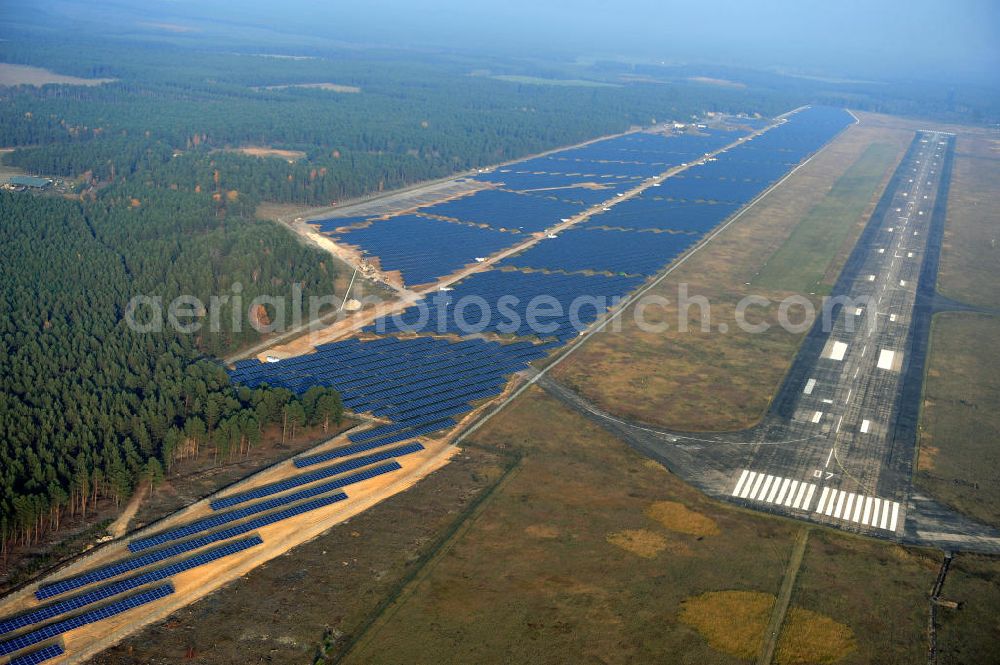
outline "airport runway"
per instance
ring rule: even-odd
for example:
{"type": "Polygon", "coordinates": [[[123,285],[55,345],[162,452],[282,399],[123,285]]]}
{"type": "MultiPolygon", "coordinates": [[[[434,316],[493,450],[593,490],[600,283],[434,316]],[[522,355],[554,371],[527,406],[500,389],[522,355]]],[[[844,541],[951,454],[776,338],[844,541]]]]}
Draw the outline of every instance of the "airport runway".
{"type": "Polygon", "coordinates": [[[791,372],[776,408],[784,421],[762,428],[762,445],[749,448],[731,479],[730,498],[746,505],[770,504],[780,512],[807,515],[810,519],[864,532],[878,531],[900,534],[904,525],[914,449],[895,436],[905,370],[909,365],[917,289],[931,231],[930,222],[939,188],[946,153],[952,149],[951,136],[934,132],[919,132],[871,220],[833,295],[844,300],[823,330],[815,330],[796,367],[791,372]],[[795,441],[786,445],[767,445],[780,440],[795,441]]]}
{"type": "Polygon", "coordinates": [[[942,308],[935,286],[954,137],[949,134],[921,130],[903,158],[831,293],[838,301],[826,326],[820,320],[810,331],[769,413],[758,426],[740,433],[698,435],[641,426],[605,413],[572,391],[544,375],[537,383],[557,398],[614,431],[642,453],[659,460],[703,492],[753,509],[815,522],[871,536],[954,549],[1000,552],[1000,531],[974,523],[912,492],[911,482],[920,394],[931,313],[942,308]]]}

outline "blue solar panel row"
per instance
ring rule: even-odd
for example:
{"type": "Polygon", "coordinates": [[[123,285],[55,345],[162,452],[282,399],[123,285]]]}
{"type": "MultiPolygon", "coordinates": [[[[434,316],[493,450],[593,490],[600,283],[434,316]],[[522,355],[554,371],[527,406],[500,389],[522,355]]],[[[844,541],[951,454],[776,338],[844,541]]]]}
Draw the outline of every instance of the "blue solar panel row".
{"type": "Polygon", "coordinates": [[[394,425],[377,428],[365,433],[374,434],[362,440],[349,439],[355,443],[317,454],[296,458],[292,461],[296,467],[303,468],[327,461],[374,449],[409,438],[420,436],[452,426],[456,422],[446,417],[464,410],[469,410],[473,407],[467,405],[463,405],[459,407],[450,407],[446,409],[449,413],[435,413],[429,422],[415,422],[406,419],[394,425]]]}
{"type": "Polygon", "coordinates": [[[682,202],[673,202],[656,194],[650,195],[648,190],[641,195],[633,197],[590,217],[579,225],[579,228],[604,227],[635,230],[650,229],[702,235],[719,225],[738,210],[739,206],[735,204],[717,204],[682,202]]]}
{"type": "Polygon", "coordinates": [[[242,366],[231,373],[233,381],[252,386],[264,384],[285,387],[300,393],[315,385],[335,386],[341,394],[346,407],[359,411],[370,411],[399,423],[410,422],[421,425],[467,410],[464,406],[483,390],[484,382],[492,385],[496,395],[500,391],[508,376],[527,367],[527,363],[546,354],[546,348],[528,343],[501,344],[475,339],[458,342],[420,337],[401,340],[390,338],[364,342],[349,340],[322,345],[314,353],[273,363],[258,363],[252,366],[242,366]],[[442,412],[436,398],[449,400],[450,413],[442,412]]]}
{"type": "MultiPolygon", "coordinates": [[[[417,442],[369,455],[356,458],[284,480],[230,496],[212,501],[211,506],[214,510],[229,507],[255,499],[273,495],[346,472],[423,450],[423,446],[417,442]]],[[[338,484],[342,487],[378,475],[370,470],[339,479],[330,485],[338,484]]],[[[390,464],[379,468],[379,474],[394,470],[390,464]]]]}
{"type": "Polygon", "coordinates": [[[102,620],[155,601],[174,593],[174,588],[172,584],[167,584],[144,591],[68,619],[45,626],[39,629],[19,636],[0,644],[0,655],[7,655],[35,645],[82,626],[102,620]]]}
{"type": "Polygon", "coordinates": [[[506,260],[501,264],[525,268],[539,268],[569,271],[583,271],[590,270],[623,274],[654,275],[698,241],[697,235],[594,229],[573,229],[561,233],[558,238],[544,240],[523,252],[506,260]]]}
{"type": "Polygon", "coordinates": [[[306,512],[328,506],[347,498],[346,494],[341,493],[334,495],[321,497],[283,510],[256,518],[235,526],[144,554],[119,561],[87,572],[82,574],[42,586],[35,592],[36,598],[43,600],[100,581],[104,581],[202,547],[248,533],[263,527],[306,512]]]}
{"type": "Polygon", "coordinates": [[[417,215],[402,215],[384,220],[376,220],[367,227],[344,232],[333,237],[339,242],[359,246],[367,255],[378,257],[382,271],[400,271],[406,284],[413,285],[428,283],[475,262],[477,257],[485,257],[525,240],[524,236],[476,226],[443,221],[417,215]]]}
{"type": "Polygon", "coordinates": [[[59,644],[52,644],[23,655],[16,657],[9,661],[9,665],[37,665],[51,659],[64,654],[64,648],[59,644]]]}
{"type": "Polygon", "coordinates": [[[223,513],[219,513],[155,535],[131,541],[127,547],[133,554],[159,545],[203,532],[265,512],[323,494],[334,488],[320,486],[307,489],[284,496],[266,500],[223,513]]]}
{"type": "Polygon", "coordinates": [[[421,209],[422,213],[447,217],[469,222],[485,223],[496,228],[514,228],[530,232],[540,231],[558,224],[562,218],[568,218],[584,210],[584,205],[569,203],[559,199],[540,196],[527,196],[512,192],[492,189],[486,189],[467,196],[421,209]]]}
{"type": "Polygon", "coordinates": [[[37,608],[26,613],[0,621],[0,635],[11,632],[101,601],[152,583],[161,581],[174,575],[197,567],[263,543],[258,535],[249,538],[231,542],[164,567],[92,589],[78,596],[37,608]]]}
{"type": "Polygon", "coordinates": [[[472,410],[472,406],[467,403],[456,405],[439,411],[422,413],[417,417],[406,418],[393,424],[381,426],[374,429],[347,436],[350,441],[361,443],[375,440],[406,430],[427,425],[440,425],[440,429],[450,427],[455,421],[448,417],[472,410]]]}
{"type": "Polygon", "coordinates": [[[453,303],[467,299],[477,305],[463,314],[442,301],[424,300],[400,314],[380,319],[368,330],[387,333],[425,330],[424,320],[434,323],[433,332],[465,335],[482,332],[544,337],[555,336],[563,340],[576,335],[593,322],[620,297],[635,289],[644,280],[638,277],[511,272],[491,271],[473,275],[457,284],[451,294],[453,303]]]}

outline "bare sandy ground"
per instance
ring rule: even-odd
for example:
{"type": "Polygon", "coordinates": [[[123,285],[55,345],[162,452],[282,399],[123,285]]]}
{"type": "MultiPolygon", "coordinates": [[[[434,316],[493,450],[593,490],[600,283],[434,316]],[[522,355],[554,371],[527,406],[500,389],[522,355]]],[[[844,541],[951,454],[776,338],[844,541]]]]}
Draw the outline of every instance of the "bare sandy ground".
{"type": "Polygon", "coordinates": [[[317,89],[331,92],[344,93],[361,93],[361,88],[356,86],[346,85],[329,82],[321,82],[317,83],[309,83],[278,85],[266,86],[261,89],[272,90],[278,90],[292,88],[317,89]]]}
{"type": "Polygon", "coordinates": [[[100,78],[88,79],[57,74],[46,69],[30,66],[5,63],[0,63],[0,86],[11,86],[22,85],[41,86],[47,84],[57,84],[94,86],[115,81],[115,79],[100,78]]]}
{"type": "Polygon", "coordinates": [[[108,528],[108,534],[115,538],[119,538],[127,532],[128,526],[136,514],[147,494],[149,487],[144,481],[139,486],[120,515],[108,528]]]}
{"type": "Polygon", "coordinates": [[[285,159],[291,161],[299,160],[306,157],[306,152],[295,150],[287,150],[267,147],[265,146],[245,146],[247,147],[234,148],[227,150],[231,152],[236,152],[250,156],[259,157],[273,157],[285,159]]]}

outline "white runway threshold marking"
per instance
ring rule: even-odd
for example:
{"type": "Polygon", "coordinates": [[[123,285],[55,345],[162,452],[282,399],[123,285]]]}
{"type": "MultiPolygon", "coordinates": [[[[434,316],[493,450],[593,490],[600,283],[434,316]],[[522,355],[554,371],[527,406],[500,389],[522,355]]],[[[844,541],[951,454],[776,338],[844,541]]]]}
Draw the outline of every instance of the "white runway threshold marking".
{"type": "Polygon", "coordinates": [[[759,501],[801,510],[808,511],[816,488],[814,484],[782,477],[742,469],[731,495],[737,498],[759,501]]]}
{"type": "Polygon", "coordinates": [[[844,358],[849,345],[840,341],[834,341],[830,349],[828,357],[833,360],[842,361],[844,358]]]}
{"type": "Polygon", "coordinates": [[[891,500],[857,494],[824,487],[814,513],[875,528],[892,532],[896,532],[899,522],[899,503],[891,500]]]}

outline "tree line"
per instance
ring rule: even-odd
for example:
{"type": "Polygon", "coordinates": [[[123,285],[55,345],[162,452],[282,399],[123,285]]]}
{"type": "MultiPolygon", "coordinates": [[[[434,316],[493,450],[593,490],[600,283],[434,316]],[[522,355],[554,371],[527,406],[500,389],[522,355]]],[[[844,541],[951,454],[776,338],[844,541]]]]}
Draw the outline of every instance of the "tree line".
{"type": "Polygon", "coordinates": [[[121,502],[140,481],[155,482],[177,462],[209,448],[218,460],[250,452],[267,426],[280,425],[283,439],[307,425],[331,426],[341,420],[343,411],[337,391],[317,386],[298,398],[286,389],[233,387],[224,368],[204,355],[206,351],[224,352],[250,340],[255,333],[192,336],[173,333],[143,334],[133,331],[122,318],[129,298],[150,288],[166,293],[204,293],[236,281],[246,282],[249,293],[294,280],[313,290],[329,284],[332,276],[320,253],[301,246],[282,228],[244,218],[221,217],[200,198],[173,192],[131,191],[126,186],[106,188],[92,202],[0,193],[0,216],[3,220],[0,274],[0,412],[0,548],[4,553],[12,542],[31,544],[49,529],[56,529],[65,515],[87,514],[102,497],[121,502]]]}

